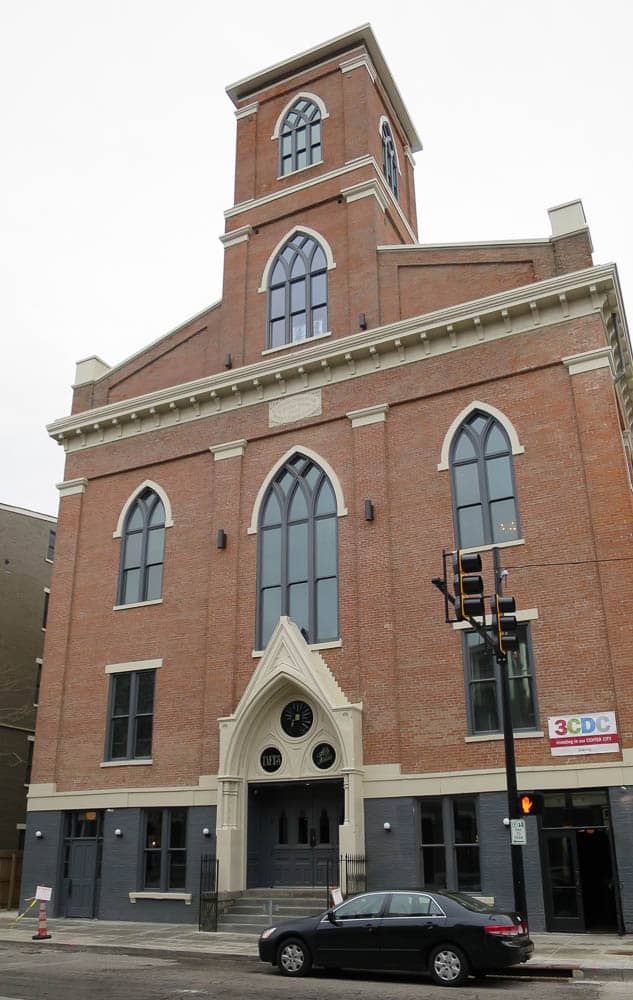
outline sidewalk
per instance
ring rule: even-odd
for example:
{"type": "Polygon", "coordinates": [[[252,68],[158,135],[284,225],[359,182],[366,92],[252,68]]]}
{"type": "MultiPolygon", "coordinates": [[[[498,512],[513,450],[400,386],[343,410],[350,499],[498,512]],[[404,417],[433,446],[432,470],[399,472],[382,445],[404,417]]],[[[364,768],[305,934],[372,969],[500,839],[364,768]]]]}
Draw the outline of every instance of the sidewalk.
{"type": "MultiPolygon", "coordinates": [[[[50,919],[47,924],[52,940],[41,942],[38,947],[61,947],[117,951],[121,953],[156,952],[179,954],[257,957],[257,937],[253,935],[221,933],[202,933],[190,925],[117,921],[50,919]]],[[[633,979],[633,935],[626,936],[586,934],[532,933],[536,955],[525,965],[516,968],[534,975],[561,975],[592,979],[633,979]]],[[[16,912],[1,911],[0,916],[0,944],[29,943],[37,928],[37,920],[24,918],[15,925],[16,912]]]]}

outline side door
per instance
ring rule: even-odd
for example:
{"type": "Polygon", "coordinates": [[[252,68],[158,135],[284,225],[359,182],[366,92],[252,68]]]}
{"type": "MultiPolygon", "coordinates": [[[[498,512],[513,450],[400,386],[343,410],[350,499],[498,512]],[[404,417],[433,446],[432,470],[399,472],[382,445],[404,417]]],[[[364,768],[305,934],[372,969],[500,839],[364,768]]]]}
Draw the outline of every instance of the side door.
{"type": "Polygon", "coordinates": [[[324,918],[317,927],[316,936],[317,963],[326,967],[345,968],[381,968],[380,941],[381,916],[389,893],[369,893],[352,899],[342,904],[333,911],[333,919],[324,918]]]}
{"type": "Polygon", "coordinates": [[[543,830],[543,839],[545,870],[545,895],[546,917],[549,931],[560,931],[585,932],[585,921],[576,837],[575,830],[543,830]]]}
{"type": "Polygon", "coordinates": [[[379,938],[382,968],[417,970],[426,968],[428,953],[443,936],[447,918],[437,901],[426,893],[413,891],[393,892],[386,907],[379,932],[379,938]]]}
{"type": "Polygon", "coordinates": [[[78,918],[92,918],[94,914],[94,904],[96,884],[97,851],[98,847],[96,840],[86,840],[74,840],[70,846],[70,853],[66,894],[66,916],[78,918]]]}

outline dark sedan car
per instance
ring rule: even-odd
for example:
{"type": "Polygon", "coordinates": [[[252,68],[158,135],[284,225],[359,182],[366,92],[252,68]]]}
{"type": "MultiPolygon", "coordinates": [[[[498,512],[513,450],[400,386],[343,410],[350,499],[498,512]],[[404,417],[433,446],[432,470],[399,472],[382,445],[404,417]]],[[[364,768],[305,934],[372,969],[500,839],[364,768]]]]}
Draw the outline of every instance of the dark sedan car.
{"type": "Polygon", "coordinates": [[[448,892],[441,893],[410,890],[367,893],[357,896],[318,916],[288,922],[264,930],[259,941],[260,959],[276,965],[285,976],[304,976],[315,965],[331,969],[350,968],[390,971],[416,971],[430,975],[436,984],[457,987],[469,977],[527,961],[534,950],[524,919],[511,911],[499,911],[465,894],[448,892]]]}

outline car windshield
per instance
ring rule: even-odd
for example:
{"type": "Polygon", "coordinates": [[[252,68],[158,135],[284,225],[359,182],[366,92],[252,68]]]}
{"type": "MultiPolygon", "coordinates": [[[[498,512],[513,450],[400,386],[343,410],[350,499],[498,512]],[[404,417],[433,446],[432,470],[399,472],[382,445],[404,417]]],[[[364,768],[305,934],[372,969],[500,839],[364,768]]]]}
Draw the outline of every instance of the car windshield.
{"type": "Polygon", "coordinates": [[[455,902],[472,912],[481,913],[492,913],[494,908],[489,904],[464,893],[447,891],[443,891],[442,895],[455,902]]]}

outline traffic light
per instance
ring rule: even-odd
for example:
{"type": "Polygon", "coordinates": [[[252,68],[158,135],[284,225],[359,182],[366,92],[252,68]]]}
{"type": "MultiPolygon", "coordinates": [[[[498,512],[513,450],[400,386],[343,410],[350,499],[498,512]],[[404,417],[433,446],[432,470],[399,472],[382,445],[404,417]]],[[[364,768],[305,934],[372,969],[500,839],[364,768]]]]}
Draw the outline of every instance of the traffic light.
{"type": "Polygon", "coordinates": [[[518,795],[519,812],[521,817],[530,816],[539,816],[543,814],[544,800],[543,795],[539,793],[524,793],[518,795]]]}
{"type": "Polygon", "coordinates": [[[483,581],[479,574],[482,569],[481,556],[477,553],[464,553],[458,549],[452,559],[454,578],[455,611],[458,621],[468,617],[484,616],[483,581]]]}
{"type": "Polygon", "coordinates": [[[496,638],[499,654],[504,656],[516,649],[518,645],[518,638],[516,634],[517,622],[514,613],[516,609],[515,598],[500,596],[497,592],[491,600],[492,622],[493,631],[496,638]]]}

